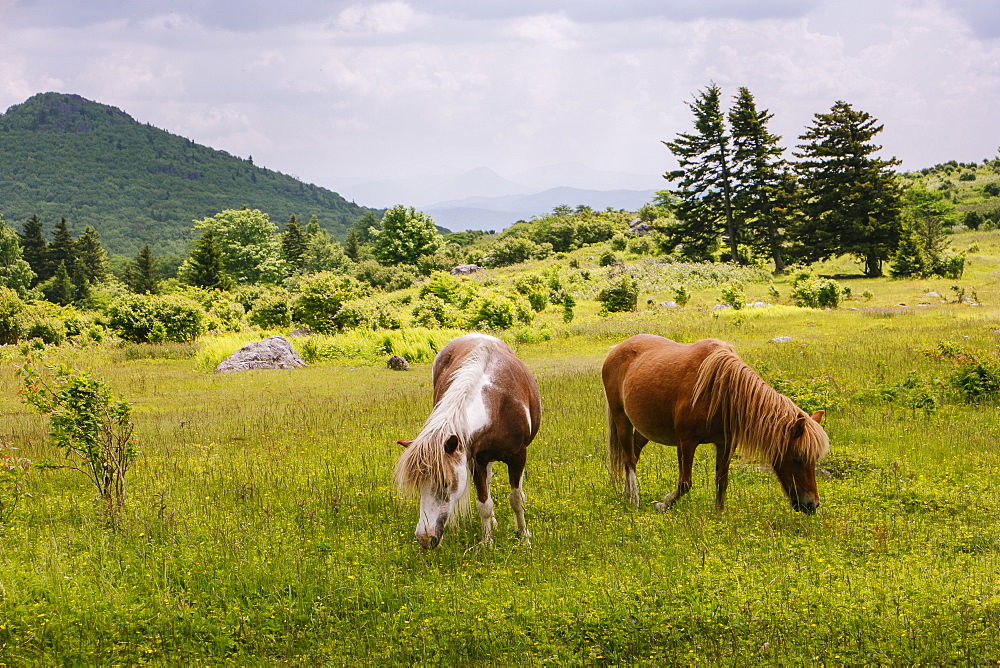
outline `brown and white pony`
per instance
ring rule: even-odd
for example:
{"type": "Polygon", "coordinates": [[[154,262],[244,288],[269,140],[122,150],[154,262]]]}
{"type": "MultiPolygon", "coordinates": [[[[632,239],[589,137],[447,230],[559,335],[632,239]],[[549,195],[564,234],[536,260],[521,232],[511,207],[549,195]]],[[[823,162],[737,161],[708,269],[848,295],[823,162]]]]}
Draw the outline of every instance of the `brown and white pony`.
{"type": "Polygon", "coordinates": [[[476,505],[482,524],[484,545],[492,543],[492,530],[496,523],[490,489],[493,461],[506,463],[510,485],[510,503],[522,543],[530,544],[530,535],[524,519],[525,496],[521,484],[527,448],[537,433],[541,414],[539,393],[532,375],[507,344],[493,336],[470,334],[450,341],[436,356],[433,366],[433,410],[415,439],[397,441],[405,448],[396,465],[395,474],[400,491],[420,495],[420,511],[415,537],[424,548],[434,548],[440,544],[446,524],[454,520],[460,501],[468,496],[470,476],[478,492],[476,505]]]}
{"type": "Polygon", "coordinates": [[[829,450],[828,436],[820,425],[823,410],[809,416],[785,396],[775,391],[735,354],[731,345],[711,338],[691,344],[681,344],[659,336],[639,334],[613,347],[603,364],[602,375],[606,395],[609,430],[609,469],[615,478],[625,477],[624,494],[634,505],[640,503],[635,471],[643,447],[650,441],[676,446],[679,466],[678,485],[656,507],[662,509],[674,503],[690,489],[694,451],[700,443],[714,443],[716,450],[716,507],[721,510],[725,501],[731,459],[735,450],[771,465],[794,509],[811,515],[821,505],[815,480],[815,462],[829,450]]]}

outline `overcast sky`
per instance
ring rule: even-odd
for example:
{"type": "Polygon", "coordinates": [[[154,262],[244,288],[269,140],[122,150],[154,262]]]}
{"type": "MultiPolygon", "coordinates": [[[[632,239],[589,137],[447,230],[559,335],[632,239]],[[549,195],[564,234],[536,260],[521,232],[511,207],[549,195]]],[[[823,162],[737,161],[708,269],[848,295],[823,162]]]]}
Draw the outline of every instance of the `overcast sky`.
{"type": "MultiPolygon", "coordinates": [[[[609,173],[607,187],[661,188],[674,161],[661,142],[693,128],[687,101],[713,81],[729,100],[744,85],[774,117],[770,128],[791,148],[814,116],[842,99],[882,121],[883,157],[898,156],[907,170],[951,160],[976,161],[997,156],[1000,139],[1000,10],[996,0],[431,0],[377,2],[326,0],[0,0],[0,111],[46,90],[75,94],[120,108],[136,119],[340,192],[351,200],[357,177],[379,180],[465,172],[484,166],[537,190],[573,178],[571,164],[609,173]]],[[[580,176],[578,186],[600,186],[580,176]]]]}

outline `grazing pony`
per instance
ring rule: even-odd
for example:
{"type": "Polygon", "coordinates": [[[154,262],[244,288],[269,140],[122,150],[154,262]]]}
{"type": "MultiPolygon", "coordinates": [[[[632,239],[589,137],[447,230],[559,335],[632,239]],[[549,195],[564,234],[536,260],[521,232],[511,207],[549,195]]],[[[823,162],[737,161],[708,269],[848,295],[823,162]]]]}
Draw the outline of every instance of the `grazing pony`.
{"type": "Polygon", "coordinates": [[[446,524],[455,517],[458,503],[468,496],[470,476],[477,490],[476,506],[482,522],[483,544],[491,544],[495,521],[490,488],[493,461],[506,463],[511,490],[510,501],[521,542],[530,545],[530,534],[524,520],[525,495],[521,486],[527,448],[537,433],[541,413],[539,393],[532,375],[507,344],[493,336],[470,334],[450,341],[436,356],[433,366],[433,410],[415,439],[397,441],[405,448],[396,465],[395,477],[401,491],[420,495],[420,511],[415,537],[424,548],[434,548],[440,544],[446,524]]]}
{"type": "Polygon", "coordinates": [[[662,509],[674,503],[690,489],[694,451],[700,443],[714,443],[716,450],[716,508],[724,508],[731,459],[736,448],[771,465],[794,509],[811,515],[821,505],[815,480],[815,463],[829,448],[828,438],[820,423],[824,410],[809,416],[786,397],[773,389],[736,355],[731,345],[713,338],[683,345],[659,336],[638,334],[612,348],[602,367],[608,419],[609,469],[615,479],[625,474],[624,495],[634,504],[640,504],[635,469],[643,447],[650,441],[676,446],[679,466],[678,485],[656,507],[662,509]]]}

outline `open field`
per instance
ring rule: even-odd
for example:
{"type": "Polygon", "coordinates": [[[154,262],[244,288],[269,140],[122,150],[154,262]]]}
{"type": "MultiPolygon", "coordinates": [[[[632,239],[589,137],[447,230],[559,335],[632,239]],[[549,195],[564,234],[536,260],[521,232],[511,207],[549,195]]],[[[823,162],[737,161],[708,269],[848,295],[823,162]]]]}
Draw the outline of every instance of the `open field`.
{"type": "MultiPolygon", "coordinates": [[[[963,280],[843,279],[855,298],[830,312],[780,305],[739,311],[710,309],[718,291],[705,287],[687,307],[598,318],[582,309],[570,326],[550,312],[551,337],[530,343],[511,342],[539,380],[543,404],[542,428],[530,451],[525,483],[533,548],[516,544],[502,465],[494,481],[499,524],[495,549],[468,549],[479,540],[478,518],[449,531],[441,548],[424,552],[412,538],[418,504],[397,496],[390,477],[400,438],[415,436],[430,408],[430,366],[424,362],[407,373],[338,361],[289,372],[207,373],[196,348],[176,345],[52,349],[49,356],[93,370],[132,403],[143,456],[130,475],[129,501],[119,528],[106,527],[85,477],[66,469],[34,472],[13,515],[0,531],[0,663],[16,664],[514,664],[567,663],[846,664],[987,663],[1000,661],[1000,448],[1000,413],[995,402],[963,403],[948,385],[951,364],[925,352],[948,340],[991,357],[1000,342],[997,232],[962,234],[954,246],[979,245],[963,280]],[[712,448],[698,451],[692,492],[664,514],[651,507],[675,482],[674,450],[651,443],[638,466],[642,508],[624,507],[605,470],[605,417],[598,368],[609,346],[638,331],[689,341],[711,336],[726,339],[770,381],[813,409],[823,406],[832,447],[818,481],[823,505],[814,517],[793,513],[772,473],[747,462],[734,467],[726,512],[713,511],[712,448]],[[956,303],[952,285],[976,294],[980,306],[956,303]],[[908,401],[922,391],[932,403],[908,401]]],[[[10,349],[0,379],[1,434],[24,456],[60,456],[47,444],[47,422],[19,400],[13,367],[23,359],[10,349]]],[[[766,285],[747,285],[748,300],[773,301],[766,285]]],[[[641,302],[671,298],[665,290],[644,292],[641,302]]],[[[850,265],[830,264],[825,273],[850,273],[850,265]]]]}

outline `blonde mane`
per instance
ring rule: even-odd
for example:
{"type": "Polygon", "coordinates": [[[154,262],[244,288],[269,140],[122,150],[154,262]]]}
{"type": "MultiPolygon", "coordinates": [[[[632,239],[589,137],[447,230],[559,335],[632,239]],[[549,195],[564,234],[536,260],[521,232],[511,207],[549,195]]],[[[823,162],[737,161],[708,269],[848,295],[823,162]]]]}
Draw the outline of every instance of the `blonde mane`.
{"type": "Polygon", "coordinates": [[[459,450],[463,449],[473,433],[468,417],[467,406],[481,394],[486,373],[492,357],[492,345],[486,340],[477,345],[450,375],[448,387],[444,394],[434,407],[418,435],[402,453],[395,466],[395,479],[400,492],[406,494],[417,494],[421,485],[429,481],[437,489],[450,489],[456,480],[454,455],[445,451],[445,442],[453,435],[457,437],[459,450]]]}
{"type": "Polygon", "coordinates": [[[692,397],[692,406],[705,394],[709,399],[708,422],[720,415],[724,433],[744,456],[761,459],[769,463],[775,458],[784,456],[791,440],[792,431],[799,420],[804,421],[803,436],[797,441],[801,450],[800,455],[810,463],[814,463],[829,450],[829,441],[825,431],[787,397],[777,392],[758,376],[756,372],[738,357],[729,345],[708,354],[701,364],[692,397]]]}

